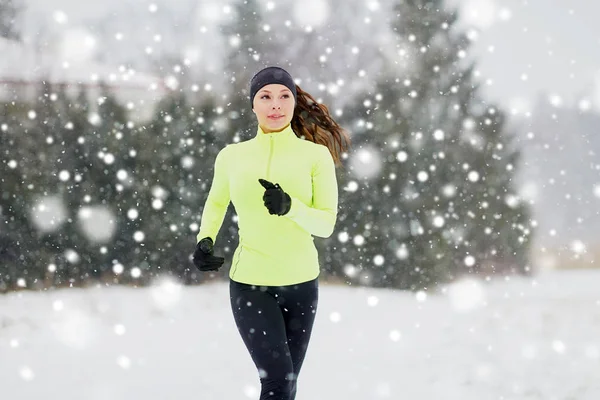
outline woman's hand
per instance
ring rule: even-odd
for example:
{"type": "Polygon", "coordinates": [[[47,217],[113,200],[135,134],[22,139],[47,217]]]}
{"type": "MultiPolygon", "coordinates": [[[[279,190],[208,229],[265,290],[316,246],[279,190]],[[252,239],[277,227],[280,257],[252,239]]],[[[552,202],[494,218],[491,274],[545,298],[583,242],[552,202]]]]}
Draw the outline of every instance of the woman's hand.
{"type": "Polygon", "coordinates": [[[288,213],[291,207],[291,198],[278,184],[274,184],[268,181],[263,179],[259,179],[260,184],[266,189],[264,194],[263,199],[265,206],[269,211],[271,215],[275,214],[280,216],[284,215],[288,213]]]}
{"type": "Polygon", "coordinates": [[[196,267],[201,271],[215,271],[219,269],[224,262],[224,257],[213,256],[213,242],[210,237],[206,237],[201,240],[197,244],[193,257],[193,261],[196,267]]]}

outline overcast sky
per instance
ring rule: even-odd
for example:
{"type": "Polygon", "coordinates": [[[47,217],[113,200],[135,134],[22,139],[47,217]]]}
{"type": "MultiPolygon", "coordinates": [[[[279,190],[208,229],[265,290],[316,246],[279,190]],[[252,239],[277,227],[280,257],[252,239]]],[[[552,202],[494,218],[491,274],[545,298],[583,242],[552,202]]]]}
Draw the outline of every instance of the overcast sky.
{"type": "MultiPolygon", "coordinates": [[[[462,10],[462,19],[466,26],[477,27],[478,33],[473,50],[483,77],[492,81],[486,88],[488,95],[521,114],[529,110],[532,101],[541,90],[549,93],[557,103],[577,105],[583,100],[587,100],[589,105],[600,111],[600,17],[600,1],[594,0],[448,0],[450,4],[456,4],[462,10]]],[[[56,11],[63,11],[68,17],[70,26],[81,20],[109,13],[123,3],[137,4],[146,10],[153,0],[104,0],[96,3],[78,0],[26,0],[30,13],[46,17],[56,11]]],[[[315,5],[325,0],[307,0],[306,6],[315,5]]],[[[378,0],[365,0],[369,7],[378,0]]],[[[227,3],[220,0],[216,4],[221,7],[227,3]]],[[[379,0],[384,5],[389,0],[379,0]]],[[[197,0],[206,3],[210,0],[197,0]]]]}
{"type": "Polygon", "coordinates": [[[562,97],[564,101],[574,101],[578,104],[582,94],[589,92],[591,102],[600,111],[600,24],[598,18],[600,14],[600,2],[596,0],[451,0],[460,4],[465,21],[479,25],[482,29],[475,47],[482,73],[492,79],[493,83],[488,89],[491,94],[507,101],[520,98],[525,100],[533,98],[539,91],[547,91],[562,97]]]}

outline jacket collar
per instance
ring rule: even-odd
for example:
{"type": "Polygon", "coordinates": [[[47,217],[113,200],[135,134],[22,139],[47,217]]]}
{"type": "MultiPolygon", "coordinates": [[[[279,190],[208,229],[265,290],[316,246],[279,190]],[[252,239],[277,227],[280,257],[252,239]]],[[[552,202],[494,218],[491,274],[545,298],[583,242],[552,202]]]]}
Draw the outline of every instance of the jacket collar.
{"type": "Polygon", "coordinates": [[[267,143],[271,140],[279,143],[280,142],[288,141],[297,137],[295,133],[292,129],[289,123],[288,126],[282,130],[277,132],[265,133],[259,125],[257,129],[257,133],[255,137],[259,143],[267,143]]]}

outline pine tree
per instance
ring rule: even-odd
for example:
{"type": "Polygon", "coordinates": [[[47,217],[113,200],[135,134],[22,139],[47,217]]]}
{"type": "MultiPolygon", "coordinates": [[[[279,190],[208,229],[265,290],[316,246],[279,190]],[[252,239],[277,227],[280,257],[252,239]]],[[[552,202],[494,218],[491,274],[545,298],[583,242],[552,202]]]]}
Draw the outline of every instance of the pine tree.
{"type": "Polygon", "coordinates": [[[76,164],[82,178],[71,193],[70,206],[78,216],[77,233],[85,239],[87,247],[84,258],[89,262],[88,267],[81,275],[82,281],[100,281],[109,283],[130,282],[132,265],[136,262],[139,254],[134,237],[136,223],[130,217],[130,210],[135,210],[141,199],[134,184],[137,171],[135,167],[135,154],[132,150],[133,125],[130,124],[126,108],[116,100],[114,93],[102,82],[98,92],[81,92],[75,105],[81,109],[72,116],[73,124],[79,133],[76,164]]]}
{"type": "MultiPolygon", "coordinates": [[[[161,100],[152,120],[137,127],[128,120],[128,113],[105,85],[98,95],[82,90],[69,96],[63,88],[41,83],[38,89],[39,95],[33,105],[3,105],[3,119],[0,124],[7,133],[1,136],[3,147],[1,170],[3,191],[0,200],[2,228],[0,232],[0,290],[36,285],[85,285],[100,281],[105,283],[146,284],[160,275],[172,274],[188,283],[207,277],[197,273],[189,259],[196,243],[189,238],[198,232],[194,226],[199,220],[212,176],[214,157],[224,145],[220,110],[213,98],[207,96],[199,106],[192,106],[180,92],[161,100]],[[55,199],[64,212],[51,211],[55,218],[39,227],[36,218],[46,219],[42,208],[52,206],[50,199],[55,199]],[[132,274],[137,267],[139,274],[132,274]]],[[[225,237],[233,233],[225,231],[225,237]]]]}
{"type": "MultiPolygon", "coordinates": [[[[34,205],[40,207],[48,196],[56,198],[64,209],[65,216],[61,224],[48,232],[38,231],[38,241],[41,252],[36,260],[31,262],[30,266],[38,266],[41,276],[55,284],[79,284],[83,273],[82,266],[88,266],[93,262],[88,256],[87,242],[77,227],[79,201],[72,195],[79,182],[79,177],[84,177],[80,158],[76,156],[79,149],[78,137],[86,137],[85,128],[76,129],[70,120],[87,119],[86,109],[72,108],[73,99],[70,98],[63,86],[54,86],[43,81],[40,85],[35,109],[37,114],[34,129],[30,133],[37,141],[36,155],[29,160],[30,163],[39,163],[40,180],[34,205]],[[55,265],[56,271],[41,272],[50,264],[55,265]]],[[[84,98],[86,92],[82,91],[76,103],[80,107],[87,107],[88,101],[84,98]]]]}
{"type": "Polygon", "coordinates": [[[65,282],[78,275],[78,262],[71,264],[64,255],[73,254],[78,256],[85,244],[75,227],[76,221],[71,213],[71,206],[69,197],[77,170],[72,163],[77,160],[73,155],[77,132],[69,129],[69,100],[65,98],[64,92],[43,81],[36,88],[37,95],[32,103],[15,104],[9,115],[13,115],[7,123],[8,136],[12,151],[6,153],[9,170],[2,191],[6,190],[2,205],[6,212],[6,232],[10,240],[12,251],[18,255],[19,270],[11,273],[6,277],[11,286],[20,279],[27,287],[51,284],[65,282]]]}
{"type": "Polygon", "coordinates": [[[102,279],[113,282],[113,265],[132,254],[133,235],[128,232],[120,214],[122,203],[136,198],[119,180],[119,172],[128,159],[128,147],[122,145],[122,138],[127,137],[126,112],[105,90],[97,99],[91,100],[92,94],[79,87],[74,95],[69,94],[63,85],[52,85],[42,82],[37,89],[38,95],[33,104],[22,104],[23,110],[13,121],[20,121],[20,126],[11,124],[10,128],[21,128],[11,136],[12,148],[18,149],[18,157],[14,156],[12,178],[2,205],[7,210],[6,217],[10,242],[18,250],[20,269],[9,274],[8,278],[13,286],[16,279],[23,278],[27,285],[78,285],[102,279]],[[98,207],[107,211],[104,215],[93,215],[98,207]],[[92,108],[91,101],[101,104],[92,108]],[[106,232],[108,222],[113,228],[106,232]]]}
{"type": "Polygon", "coordinates": [[[467,51],[469,42],[465,35],[454,28],[457,14],[443,10],[441,1],[408,0],[395,2],[392,28],[397,36],[397,53],[376,78],[375,90],[362,95],[344,111],[343,123],[353,134],[355,153],[350,161],[351,176],[346,177],[342,185],[350,192],[341,197],[338,230],[342,231],[342,240],[349,240],[336,255],[337,272],[363,284],[415,289],[427,288],[485,268],[491,273],[508,265],[525,269],[529,229],[528,211],[524,204],[514,204],[515,189],[513,179],[517,168],[518,152],[509,145],[512,132],[506,132],[502,111],[479,96],[473,66],[463,62],[463,52],[467,51]]]}
{"type": "Polygon", "coordinates": [[[23,278],[23,272],[27,263],[35,236],[35,229],[28,223],[28,198],[35,184],[28,178],[30,170],[27,166],[27,160],[33,152],[33,144],[22,121],[27,121],[28,108],[21,104],[11,103],[2,103],[0,107],[0,182],[2,189],[0,193],[0,292],[17,288],[19,278],[23,278]]]}

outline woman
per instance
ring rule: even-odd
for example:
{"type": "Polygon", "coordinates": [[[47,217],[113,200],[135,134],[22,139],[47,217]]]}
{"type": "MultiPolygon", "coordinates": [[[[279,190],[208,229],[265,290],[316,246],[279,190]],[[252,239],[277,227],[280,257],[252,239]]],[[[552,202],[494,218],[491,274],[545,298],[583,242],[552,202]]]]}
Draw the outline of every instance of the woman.
{"type": "Polygon", "coordinates": [[[327,238],[332,234],[337,217],[338,193],[335,164],[341,164],[340,154],[346,151],[351,140],[330,115],[326,107],[317,103],[311,96],[296,85],[288,72],[278,67],[268,67],[258,72],[250,82],[250,99],[258,124],[256,136],[249,140],[227,145],[216,156],[213,180],[203,211],[194,262],[201,271],[214,271],[222,266],[225,258],[213,256],[213,246],[231,200],[238,216],[239,244],[234,253],[230,273],[230,298],[234,319],[240,334],[258,370],[262,387],[260,400],[294,400],[296,392],[296,383],[307,349],[317,308],[319,265],[317,252],[312,235],[327,238]]]}

